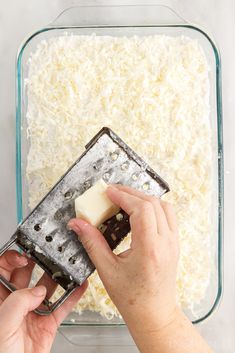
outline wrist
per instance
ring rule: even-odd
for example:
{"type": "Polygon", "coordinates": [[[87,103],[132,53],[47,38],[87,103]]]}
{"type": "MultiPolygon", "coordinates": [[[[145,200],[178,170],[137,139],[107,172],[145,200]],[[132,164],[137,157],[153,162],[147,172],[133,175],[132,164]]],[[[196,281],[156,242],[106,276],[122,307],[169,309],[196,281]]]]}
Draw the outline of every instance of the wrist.
{"type": "Polygon", "coordinates": [[[161,314],[156,312],[152,310],[152,313],[148,315],[144,315],[140,318],[136,316],[135,321],[133,317],[124,318],[130,332],[140,352],[145,353],[150,353],[148,352],[156,353],[160,352],[158,349],[158,344],[161,345],[161,342],[165,340],[170,340],[172,335],[177,329],[181,323],[183,314],[179,308],[175,306],[172,312],[167,315],[168,316],[161,317],[161,314]]]}
{"type": "Polygon", "coordinates": [[[192,324],[180,309],[176,307],[174,311],[164,324],[162,320],[159,327],[159,321],[155,315],[150,316],[150,319],[143,318],[141,321],[133,323],[133,321],[127,323],[129,329],[138,348],[141,353],[161,353],[165,352],[186,353],[202,352],[205,353],[212,353],[211,349],[199,334],[192,324]]]}
{"type": "Polygon", "coordinates": [[[135,332],[138,335],[144,335],[148,336],[150,333],[155,334],[159,334],[159,335],[169,327],[178,322],[182,314],[180,309],[175,305],[165,308],[164,307],[159,310],[157,310],[152,307],[147,310],[146,308],[142,308],[142,310],[133,308],[131,313],[127,311],[123,315],[124,320],[128,327],[131,332],[135,332]]]}

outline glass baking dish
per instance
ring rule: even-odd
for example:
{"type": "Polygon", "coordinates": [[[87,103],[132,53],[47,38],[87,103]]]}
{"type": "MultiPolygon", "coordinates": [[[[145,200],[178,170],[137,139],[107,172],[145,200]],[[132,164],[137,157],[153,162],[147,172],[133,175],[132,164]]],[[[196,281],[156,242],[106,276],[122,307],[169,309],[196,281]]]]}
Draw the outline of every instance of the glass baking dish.
{"type": "MultiPolygon", "coordinates": [[[[132,6],[85,6],[70,8],[66,10],[50,25],[34,33],[27,38],[19,49],[17,60],[17,84],[16,89],[17,97],[16,120],[16,174],[17,196],[17,217],[19,223],[28,213],[28,193],[26,175],[27,154],[29,149],[29,142],[27,138],[27,125],[26,114],[28,101],[24,83],[28,73],[27,59],[41,40],[62,35],[64,32],[76,34],[90,34],[95,33],[99,35],[121,36],[163,34],[174,36],[179,36],[183,35],[198,40],[204,51],[211,69],[209,74],[210,86],[210,121],[212,129],[214,186],[214,192],[213,207],[211,215],[214,230],[212,239],[214,271],[205,298],[196,309],[196,317],[189,310],[186,314],[194,323],[198,323],[209,317],[214,311],[220,301],[222,290],[222,266],[223,210],[223,152],[222,129],[221,82],[221,68],[219,52],[214,42],[205,31],[193,25],[189,24],[180,17],[171,9],[163,5],[148,6],[144,5],[132,6]]],[[[63,325],[111,326],[124,325],[121,319],[115,318],[110,321],[93,312],[85,312],[81,315],[72,312],[63,325]]]]}

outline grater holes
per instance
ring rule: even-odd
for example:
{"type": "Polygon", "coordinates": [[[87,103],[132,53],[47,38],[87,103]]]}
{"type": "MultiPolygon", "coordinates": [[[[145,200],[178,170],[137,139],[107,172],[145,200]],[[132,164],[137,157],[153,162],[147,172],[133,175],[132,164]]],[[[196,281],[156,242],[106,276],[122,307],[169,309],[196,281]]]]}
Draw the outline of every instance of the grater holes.
{"type": "Polygon", "coordinates": [[[58,246],[57,250],[59,250],[57,251],[61,253],[64,252],[65,248],[65,247],[66,246],[60,245],[62,246],[58,246]]]}
{"type": "Polygon", "coordinates": [[[54,215],[54,219],[57,220],[61,220],[62,219],[64,215],[62,211],[61,210],[57,210],[54,215]]]}
{"type": "Polygon", "coordinates": [[[110,172],[106,172],[105,174],[104,172],[103,179],[104,181],[108,181],[110,179],[111,175],[111,173],[110,172]]]}
{"type": "Polygon", "coordinates": [[[70,190],[68,190],[64,195],[65,199],[68,200],[72,198],[73,194],[74,193],[70,190]]]}
{"type": "Polygon", "coordinates": [[[55,280],[55,279],[63,276],[62,272],[60,271],[58,271],[52,274],[52,279],[55,280]]]}
{"type": "Polygon", "coordinates": [[[110,158],[114,161],[116,161],[118,159],[119,155],[119,151],[115,151],[110,153],[110,158]]]}
{"type": "Polygon", "coordinates": [[[100,159],[98,160],[94,163],[92,167],[94,171],[99,171],[101,168],[103,163],[103,159],[100,159]]]}
{"type": "Polygon", "coordinates": [[[102,223],[98,228],[102,234],[103,233],[106,231],[107,227],[108,226],[102,223]]]}
{"type": "Polygon", "coordinates": [[[136,173],[132,174],[132,177],[131,177],[133,181],[137,181],[139,176],[138,173],[136,173]]]}
{"type": "Polygon", "coordinates": [[[114,152],[115,153],[113,153],[110,155],[112,160],[115,160],[113,161],[117,160],[118,156],[118,154],[114,152]]]}
{"type": "Polygon", "coordinates": [[[142,189],[145,191],[149,190],[150,186],[148,182],[146,182],[142,185],[142,189]]]}
{"type": "Polygon", "coordinates": [[[111,237],[113,241],[116,241],[117,240],[117,236],[113,233],[111,233],[111,237]]]}
{"type": "Polygon", "coordinates": [[[68,261],[69,261],[70,264],[73,265],[75,264],[77,259],[76,256],[71,256],[68,261]]]}
{"type": "Polygon", "coordinates": [[[129,163],[128,162],[124,162],[121,166],[121,170],[124,171],[126,171],[129,167],[129,163]]]}
{"type": "Polygon", "coordinates": [[[86,190],[90,188],[92,185],[92,184],[91,180],[86,180],[84,183],[84,187],[86,190]]]}
{"type": "Polygon", "coordinates": [[[35,226],[34,224],[34,230],[36,231],[40,231],[41,229],[41,225],[40,224],[36,224],[35,226]]]}
{"type": "Polygon", "coordinates": [[[52,242],[53,238],[51,235],[47,235],[45,238],[46,241],[48,242],[52,242]]]}
{"type": "Polygon", "coordinates": [[[123,214],[122,213],[118,213],[117,215],[116,213],[116,219],[117,221],[121,221],[123,218],[123,214]]]}
{"type": "MultiPolygon", "coordinates": [[[[67,240],[59,245],[58,244],[57,251],[61,253],[65,251],[66,248],[70,242],[70,239],[67,239],[67,240]]],[[[72,232],[72,230],[70,231],[68,231],[68,233],[72,232]]]]}

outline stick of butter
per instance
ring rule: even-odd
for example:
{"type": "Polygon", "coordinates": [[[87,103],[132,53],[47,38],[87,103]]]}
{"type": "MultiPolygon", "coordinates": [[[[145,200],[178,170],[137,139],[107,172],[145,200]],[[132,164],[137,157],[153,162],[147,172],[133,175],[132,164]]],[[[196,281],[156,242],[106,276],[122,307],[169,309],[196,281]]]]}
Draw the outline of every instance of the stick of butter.
{"type": "Polygon", "coordinates": [[[103,223],[106,220],[110,218],[118,212],[120,208],[113,204],[106,194],[106,192],[108,185],[100,178],[94,185],[81,195],[75,199],[75,207],[76,217],[83,219],[96,227],[103,223]]]}

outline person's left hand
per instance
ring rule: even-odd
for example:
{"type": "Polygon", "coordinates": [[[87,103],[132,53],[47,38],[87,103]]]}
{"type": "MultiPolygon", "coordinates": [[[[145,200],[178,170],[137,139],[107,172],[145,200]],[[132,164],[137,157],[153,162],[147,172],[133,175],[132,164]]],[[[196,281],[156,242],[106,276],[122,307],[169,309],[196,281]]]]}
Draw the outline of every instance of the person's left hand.
{"type": "Polygon", "coordinates": [[[0,257],[0,274],[12,283],[18,290],[13,293],[9,294],[9,291],[0,285],[0,353],[49,353],[58,327],[71,310],[76,303],[84,293],[87,287],[87,282],[77,289],[65,302],[61,307],[48,316],[39,316],[33,312],[42,302],[46,295],[50,299],[56,288],[55,283],[51,280],[47,274],[44,274],[36,287],[31,289],[27,288],[29,283],[34,264],[31,261],[14,250],[10,250],[0,257]]]}

